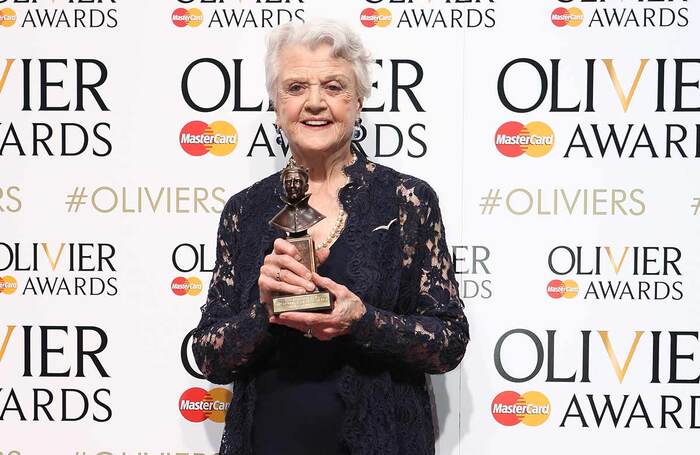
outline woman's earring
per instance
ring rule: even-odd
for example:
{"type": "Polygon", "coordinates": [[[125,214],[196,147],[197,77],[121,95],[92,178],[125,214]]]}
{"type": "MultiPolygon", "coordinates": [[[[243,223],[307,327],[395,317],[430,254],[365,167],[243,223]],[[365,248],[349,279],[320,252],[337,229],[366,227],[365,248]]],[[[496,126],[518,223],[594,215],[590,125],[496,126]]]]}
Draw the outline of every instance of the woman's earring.
{"type": "Polygon", "coordinates": [[[276,124],[274,124],[276,133],[277,135],[276,139],[276,143],[280,146],[282,146],[283,142],[282,131],[280,127],[276,124]]]}
{"type": "Polygon", "coordinates": [[[357,140],[361,138],[363,133],[362,130],[361,126],[362,120],[361,118],[357,118],[355,122],[352,137],[353,140],[357,140]]]}

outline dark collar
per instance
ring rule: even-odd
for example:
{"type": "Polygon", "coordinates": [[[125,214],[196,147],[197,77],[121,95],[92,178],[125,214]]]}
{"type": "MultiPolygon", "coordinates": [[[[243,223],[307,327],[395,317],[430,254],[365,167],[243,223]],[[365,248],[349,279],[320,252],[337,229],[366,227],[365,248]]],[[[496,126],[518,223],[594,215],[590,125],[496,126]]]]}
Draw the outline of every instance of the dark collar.
{"type": "Polygon", "coordinates": [[[350,176],[351,180],[355,181],[359,178],[363,178],[370,174],[369,170],[367,168],[368,160],[364,153],[360,151],[353,150],[354,155],[355,153],[356,158],[355,162],[345,167],[344,170],[347,175],[350,176]]]}

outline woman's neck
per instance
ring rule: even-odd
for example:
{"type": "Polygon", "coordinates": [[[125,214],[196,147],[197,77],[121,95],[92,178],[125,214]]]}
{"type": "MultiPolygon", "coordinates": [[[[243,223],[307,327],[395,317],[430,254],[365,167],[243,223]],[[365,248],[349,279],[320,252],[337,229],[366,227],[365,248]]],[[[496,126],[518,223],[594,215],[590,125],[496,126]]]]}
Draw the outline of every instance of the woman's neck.
{"type": "Polygon", "coordinates": [[[352,153],[349,146],[330,154],[306,154],[302,152],[293,152],[293,157],[297,164],[304,166],[309,169],[309,182],[310,186],[323,187],[332,187],[345,181],[345,176],[342,171],[343,167],[350,163],[352,159],[352,153]]]}

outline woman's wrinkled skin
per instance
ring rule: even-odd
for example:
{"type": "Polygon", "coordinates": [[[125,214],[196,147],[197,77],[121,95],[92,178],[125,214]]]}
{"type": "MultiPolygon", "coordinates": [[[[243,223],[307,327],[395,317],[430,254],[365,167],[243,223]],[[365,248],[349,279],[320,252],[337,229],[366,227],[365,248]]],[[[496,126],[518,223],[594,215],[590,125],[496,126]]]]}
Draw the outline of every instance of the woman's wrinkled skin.
{"type": "MultiPolygon", "coordinates": [[[[330,45],[321,45],[313,49],[299,45],[284,47],[278,55],[279,71],[275,104],[276,122],[285,135],[296,161],[309,169],[310,205],[324,214],[326,218],[308,230],[317,245],[323,243],[333,229],[338,211],[337,190],[346,183],[342,168],[352,158],[350,146],[354,125],[362,107],[362,100],[357,93],[354,72],[349,62],[332,56],[330,45]]],[[[328,340],[347,333],[353,323],[365,314],[365,307],[361,300],[344,286],[308,270],[298,260],[299,256],[295,246],[283,239],[276,239],[272,253],[265,257],[258,282],[261,301],[267,309],[272,323],[284,325],[312,335],[319,340],[328,340]],[[334,309],[330,314],[320,313],[288,312],[274,317],[271,306],[273,293],[302,294],[315,290],[317,286],[330,291],[335,297],[334,309]]],[[[317,252],[318,263],[322,263],[328,257],[329,249],[322,249],[317,252]]]]}

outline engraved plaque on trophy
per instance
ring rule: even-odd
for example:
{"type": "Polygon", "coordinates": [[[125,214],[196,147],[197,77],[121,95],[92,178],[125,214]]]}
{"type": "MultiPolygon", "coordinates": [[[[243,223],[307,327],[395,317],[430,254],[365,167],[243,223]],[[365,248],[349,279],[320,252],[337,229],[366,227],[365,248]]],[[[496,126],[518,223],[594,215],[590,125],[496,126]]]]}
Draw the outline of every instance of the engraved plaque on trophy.
{"type": "MultiPolygon", "coordinates": [[[[285,196],[282,199],[285,205],[268,223],[288,233],[286,239],[296,247],[301,257],[300,262],[312,272],[316,272],[315,249],[313,239],[307,234],[307,230],[326,217],[307,204],[311,194],[306,194],[308,187],[308,172],[305,167],[297,166],[292,160],[282,171],[281,177],[285,196]]],[[[284,294],[278,293],[273,296],[273,311],[275,315],[289,311],[326,311],[332,309],[333,298],[329,291],[318,290],[304,294],[284,294]]]]}

